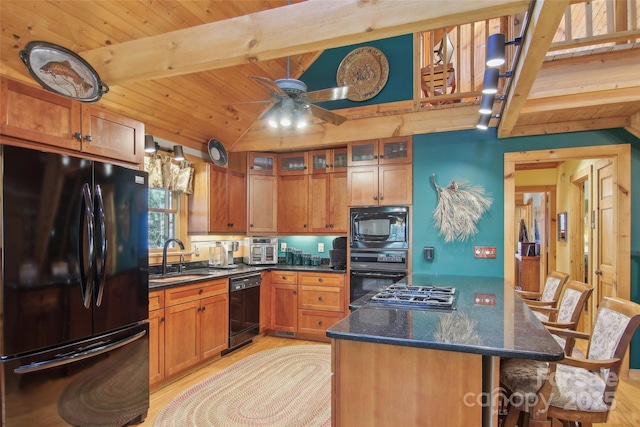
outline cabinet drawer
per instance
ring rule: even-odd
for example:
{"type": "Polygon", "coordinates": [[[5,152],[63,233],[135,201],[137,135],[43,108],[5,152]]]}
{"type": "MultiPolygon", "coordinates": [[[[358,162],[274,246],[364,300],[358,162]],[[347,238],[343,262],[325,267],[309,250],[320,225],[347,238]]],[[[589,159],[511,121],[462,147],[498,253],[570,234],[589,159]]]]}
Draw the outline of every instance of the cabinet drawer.
{"type": "Polygon", "coordinates": [[[298,299],[299,304],[298,307],[302,309],[322,310],[331,311],[343,311],[344,301],[344,290],[338,287],[311,286],[305,285],[299,285],[298,288],[299,292],[298,299]]]}
{"type": "Polygon", "coordinates": [[[303,333],[303,332],[312,333],[325,333],[328,328],[336,323],[344,317],[342,312],[336,312],[314,311],[300,309],[298,313],[298,332],[303,333]]]}
{"type": "Polygon", "coordinates": [[[165,298],[165,290],[160,290],[158,291],[153,291],[149,293],[149,311],[157,310],[164,308],[165,298]]]}
{"type": "Polygon", "coordinates": [[[323,273],[305,272],[298,272],[298,284],[305,285],[312,285],[333,286],[344,287],[344,274],[323,273]]]}
{"type": "Polygon", "coordinates": [[[202,282],[190,285],[181,286],[165,290],[166,306],[171,306],[182,303],[193,301],[212,296],[223,294],[228,292],[228,279],[218,279],[220,280],[202,282]]]}
{"type": "Polygon", "coordinates": [[[297,272],[293,271],[271,271],[271,279],[272,283],[295,284],[297,283],[297,272]]]}

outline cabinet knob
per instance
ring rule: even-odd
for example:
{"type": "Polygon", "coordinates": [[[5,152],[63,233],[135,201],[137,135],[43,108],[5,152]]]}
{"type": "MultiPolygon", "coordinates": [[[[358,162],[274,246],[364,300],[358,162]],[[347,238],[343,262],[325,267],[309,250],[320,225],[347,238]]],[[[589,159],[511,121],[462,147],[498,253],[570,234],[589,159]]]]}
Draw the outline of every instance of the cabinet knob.
{"type": "Polygon", "coordinates": [[[322,296],[318,297],[318,301],[322,302],[322,297],[320,297],[322,296]]]}
{"type": "Polygon", "coordinates": [[[165,317],[161,317],[160,320],[160,322],[164,322],[165,321],[165,317]]]}
{"type": "Polygon", "coordinates": [[[379,156],[375,155],[374,154],[373,159],[378,159],[378,157],[379,156]]]}
{"type": "Polygon", "coordinates": [[[383,159],[384,157],[384,155],[382,154],[378,156],[380,157],[378,158],[383,159]]]}
{"type": "Polygon", "coordinates": [[[83,140],[82,139],[82,137],[81,133],[77,132],[76,131],[73,135],[73,137],[79,141],[83,140]]]}
{"type": "Polygon", "coordinates": [[[205,311],[206,310],[206,306],[204,306],[203,308],[202,306],[202,311],[205,311]]]}
{"type": "Polygon", "coordinates": [[[293,290],[293,294],[296,295],[297,293],[297,291],[295,290],[293,290]]]}
{"type": "Polygon", "coordinates": [[[252,165],[251,164],[250,169],[254,169],[254,166],[252,165]]]}
{"type": "Polygon", "coordinates": [[[318,280],[319,282],[323,282],[323,281],[322,277],[319,277],[318,280]]]}
{"type": "Polygon", "coordinates": [[[91,142],[92,140],[91,135],[85,135],[84,139],[88,142],[91,142]]]}
{"type": "Polygon", "coordinates": [[[329,224],[325,224],[325,228],[330,228],[329,224]]]}
{"type": "Polygon", "coordinates": [[[203,293],[203,289],[199,289],[199,294],[202,294],[203,293]]]}
{"type": "Polygon", "coordinates": [[[376,196],[373,197],[374,200],[378,200],[378,197],[376,196]]]}
{"type": "Polygon", "coordinates": [[[384,198],[385,197],[381,196],[380,195],[379,200],[383,200],[384,198]]]}
{"type": "Polygon", "coordinates": [[[249,224],[249,227],[253,227],[254,225],[253,224],[249,224]]]}
{"type": "Polygon", "coordinates": [[[282,280],[286,280],[286,276],[282,276],[282,280]]]}
{"type": "Polygon", "coordinates": [[[303,224],[303,228],[306,228],[307,226],[307,224],[303,224]]]}
{"type": "Polygon", "coordinates": [[[333,164],[329,164],[328,166],[329,168],[333,168],[335,166],[333,164]]]}
{"type": "Polygon", "coordinates": [[[330,228],[334,228],[334,225],[332,224],[330,224],[330,228]]]}
{"type": "Polygon", "coordinates": [[[595,273],[597,275],[602,275],[603,273],[603,271],[601,270],[596,270],[595,273]]]}
{"type": "Polygon", "coordinates": [[[318,321],[318,326],[322,326],[322,321],[318,321]]]}

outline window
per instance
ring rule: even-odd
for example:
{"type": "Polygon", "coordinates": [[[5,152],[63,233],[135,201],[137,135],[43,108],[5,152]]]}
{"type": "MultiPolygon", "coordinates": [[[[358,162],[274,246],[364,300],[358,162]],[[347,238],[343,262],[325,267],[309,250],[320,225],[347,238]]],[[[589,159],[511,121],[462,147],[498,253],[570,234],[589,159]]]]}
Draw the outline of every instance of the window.
{"type": "Polygon", "coordinates": [[[177,223],[179,208],[179,198],[175,192],[164,189],[149,189],[149,242],[148,240],[149,249],[162,249],[165,241],[170,238],[178,238],[177,223]]]}

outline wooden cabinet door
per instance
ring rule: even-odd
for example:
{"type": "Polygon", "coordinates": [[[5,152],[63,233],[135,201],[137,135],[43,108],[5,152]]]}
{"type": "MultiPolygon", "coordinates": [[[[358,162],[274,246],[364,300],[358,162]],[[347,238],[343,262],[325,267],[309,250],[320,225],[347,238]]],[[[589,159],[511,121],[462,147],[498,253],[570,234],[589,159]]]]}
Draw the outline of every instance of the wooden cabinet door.
{"type": "Polygon", "coordinates": [[[228,294],[225,294],[203,299],[200,304],[200,332],[202,359],[204,360],[217,355],[228,347],[229,328],[228,323],[229,313],[228,294]]]}
{"type": "Polygon", "coordinates": [[[184,370],[198,363],[201,355],[200,342],[200,301],[194,301],[167,307],[165,311],[165,376],[168,377],[184,370]]]}
{"type": "Polygon", "coordinates": [[[228,225],[227,216],[228,211],[227,196],[227,169],[207,163],[209,180],[207,193],[209,202],[207,209],[208,215],[208,232],[223,232],[228,230],[227,223],[228,225]]]}
{"type": "Polygon", "coordinates": [[[227,177],[228,219],[227,217],[228,225],[227,230],[235,232],[246,232],[247,217],[246,202],[246,174],[229,169],[227,177]]]}
{"type": "Polygon", "coordinates": [[[348,167],[347,186],[347,190],[349,206],[366,206],[378,204],[378,166],[358,166],[358,167],[348,167]]]}
{"type": "Polygon", "coordinates": [[[378,200],[380,205],[403,205],[412,203],[412,165],[386,165],[379,167],[379,189],[378,200]]]}
{"type": "Polygon", "coordinates": [[[288,176],[278,176],[278,192],[279,196],[278,201],[278,232],[291,233],[305,233],[309,231],[308,224],[308,202],[309,192],[308,175],[292,175],[288,176]]]}
{"type": "Polygon", "coordinates": [[[117,159],[131,163],[142,164],[144,160],[144,123],[87,105],[82,105],[82,151],[100,156],[117,159]]]}
{"type": "Polygon", "coordinates": [[[309,227],[309,232],[316,233],[323,233],[331,231],[331,205],[332,201],[330,197],[331,174],[324,173],[311,175],[309,179],[309,208],[308,213],[309,227]]]}
{"type": "Polygon", "coordinates": [[[355,166],[378,165],[378,142],[377,138],[372,140],[358,141],[349,143],[347,149],[347,162],[348,166],[355,166]]]}
{"type": "Polygon", "coordinates": [[[165,322],[164,309],[149,311],[149,353],[150,387],[158,383],[164,379],[165,369],[165,359],[164,355],[165,349],[165,330],[164,326],[165,322]]]}
{"type": "Polygon", "coordinates": [[[348,188],[347,179],[347,172],[331,173],[330,178],[330,225],[331,232],[343,233],[347,233],[349,228],[349,207],[347,188],[348,188]]]}
{"type": "Polygon", "coordinates": [[[284,153],[278,155],[278,176],[291,175],[305,175],[309,173],[308,160],[308,152],[298,152],[296,153],[284,153]]]}
{"type": "Polygon", "coordinates": [[[263,271],[261,274],[260,297],[260,333],[264,333],[268,329],[272,329],[273,327],[271,323],[271,293],[272,289],[271,278],[271,273],[267,271],[263,271]]]}
{"type": "Polygon", "coordinates": [[[412,163],[412,138],[404,136],[405,137],[387,138],[379,140],[379,148],[378,161],[380,165],[387,164],[408,164],[412,163]]]}
{"type": "Polygon", "coordinates": [[[274,283],[272,287],[272,315],[273,329],[281,331],[296,332],[297,324],[297,316],[298,306],[297,285],[291,285],[274,283]]]}
{"type": "Polygon", "coordinates": [[[15,80],[2,77],[1,81],[0,104],[0,133],[8,136],[78,151],[81,149],[80,133],[81,129],[81,121],[80,104],[72,100],[15,80]]]}
{"type": "Polygon", "coordinates": [[[277,181],[277,177],[273,176],[250,175],[249,180],[249,232],[254,232],[258,233],[267,232],[277,232],[277,210],[278,204],[277,181]]]}
{"type": "Polygon", "coordinates": [[[276,176],[277,158],[277,154],[272,154],[255,152],[251,152],[248,156],[249,170],[249,174],[253,175],[257,175],[276,176]]]}
{"type": "Polygon", "coordinates": [[[298,285],[299,295],[299,308],[311,310],[320,310],[342,312],[344,305],[344,289],[340,287],[326,286],[298,285]]]}

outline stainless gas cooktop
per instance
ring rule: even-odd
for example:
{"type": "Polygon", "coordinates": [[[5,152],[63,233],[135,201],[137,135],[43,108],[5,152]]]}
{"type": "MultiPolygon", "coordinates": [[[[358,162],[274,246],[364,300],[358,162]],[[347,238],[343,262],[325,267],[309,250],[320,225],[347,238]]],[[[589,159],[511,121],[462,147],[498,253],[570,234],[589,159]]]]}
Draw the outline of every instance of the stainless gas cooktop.
{"type": "Polygon", "coordinates": [[[455,287],[429,286],[408,286],[400,284],[393,284],[371,297],[369,304],[376,306],[383,306],[403,308],[426,309],[455,309],[456,291],[455,287]]]}

